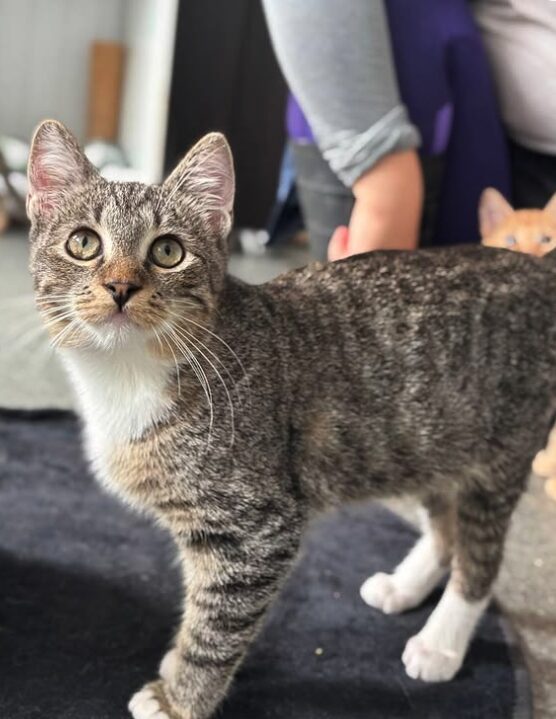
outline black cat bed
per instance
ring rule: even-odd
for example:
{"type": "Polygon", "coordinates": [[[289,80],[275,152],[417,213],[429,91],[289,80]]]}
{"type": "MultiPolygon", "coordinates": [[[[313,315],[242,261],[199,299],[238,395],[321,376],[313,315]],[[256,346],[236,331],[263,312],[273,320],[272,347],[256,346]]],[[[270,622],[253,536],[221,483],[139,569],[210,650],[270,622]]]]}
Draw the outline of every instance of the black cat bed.
{"type": "MultiPolygon", "coordinates": [[[[61,414],[24,414],[0,413],[0,716],[4,719],[125,719],[127,699],[146,681],[154,677],[160,659],[168,645],[179,614],[179,578],[170,541],[148,521],[130,513],[96,486],[85,468],[75,418],[61,414]]],[[[308,535],[301,560],[272,611],[218,716],[222,719],[460,719],[524,719],[531,717],[529,683],[523,660],[499,611],[493,606],[481,624],[462,671],[452,683],[429,685],[407,678],[400,659],[406,639],[421,628],[433,604],[397,617],[387,617],[367,607],[358,596],[359,585],[372,572],[393,568],[414,541],[414,530],[380,506],[359,506],[325,517],[308,535]]]]}

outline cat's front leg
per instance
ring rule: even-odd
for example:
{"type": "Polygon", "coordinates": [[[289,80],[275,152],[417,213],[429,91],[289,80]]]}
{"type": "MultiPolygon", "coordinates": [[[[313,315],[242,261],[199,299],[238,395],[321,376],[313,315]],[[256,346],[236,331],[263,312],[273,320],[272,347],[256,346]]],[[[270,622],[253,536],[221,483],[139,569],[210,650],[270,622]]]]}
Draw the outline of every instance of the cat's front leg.
{"type": "Polygon", "coordinates": [[[282,536],[279,542],[260,542],[250,540],[247,546],[233,546],[234,539],[222,533],[214,543],[220,546],[211,546],[209,534],[206,546],[190,547],[182,552],[186,578],[186,595],[184,617],[173,648],[165,657],[160,668],[161,679],[147,685],[130,700],[129,708],[134,719],[208,719],[224,697],[235,672],[256,632],[266,610],[279,588],[295,556],[298,544],[289,537],[282,536]]]}

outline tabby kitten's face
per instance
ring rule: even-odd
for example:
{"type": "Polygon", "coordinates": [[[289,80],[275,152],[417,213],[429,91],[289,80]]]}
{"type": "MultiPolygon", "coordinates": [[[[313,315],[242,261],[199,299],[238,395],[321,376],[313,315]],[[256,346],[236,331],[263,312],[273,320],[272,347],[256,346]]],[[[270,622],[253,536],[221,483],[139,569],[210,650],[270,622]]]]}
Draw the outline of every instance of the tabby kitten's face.
{"type": "Polygon", "coordinates": [[[556,248],[556,193],[543,210],[515,210],[498,191],[492,188],[488,188],[482,193],[479,209],[479,218],[482,244],[486,246],[504,248],[537,256],[541,256],[556,248]]]}
{"type": "Polygon", "coordinates": [[[104,180],[85,157],[72,135],[59,123],[47,120],[38,128],[33,141],[29,164],[28,214],[31,220],[31,269],[35,284],[37,303],[55,345],[59,347],[96,347],[109,350],[138,338],[150,339],[161,348],[166,345],[161,340],[177,314],[208,319],[226,270],[227,252],[226,238],[230,228],[234,189],[233,165],[230,151],[224,136],[214,133],[206,136],[187,155],[161,186],[146,186],[139,183],[115,183],[104,180]]]}

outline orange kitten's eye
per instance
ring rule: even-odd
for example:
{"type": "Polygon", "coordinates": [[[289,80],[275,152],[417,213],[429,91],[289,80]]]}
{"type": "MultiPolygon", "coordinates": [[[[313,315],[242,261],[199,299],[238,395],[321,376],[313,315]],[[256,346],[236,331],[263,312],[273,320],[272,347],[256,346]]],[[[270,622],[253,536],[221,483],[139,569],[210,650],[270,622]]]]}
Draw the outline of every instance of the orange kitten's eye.
{"type": "Polygon", "coordinates": [[[85,227],[74,232],[67,241],[65,247],[68,254],[75,259],[83,261],[88,261],[97,257],[100,253],[102,248],[102,244],[98,235],[93,231],[85,227]]]}
{"type": "Polygon", "coordinates": [[[552,237],[547,235],[543,235],[540,239],[540,244],[550,244],[552,241],[552,237]]]}
{"type": "Polygon", "coordinates": [[[505,243],[507,247],[512,247],[516,245],[517,241],[515,237],[510,235],[505,238],[505,243]]]}
{"type": "Polygon", "coordinates": [[[169,236],[158,238],[152,243],[149,252],[152,261],[158,266],[166,269],[175,267],[182,261],[185,255],[184,249],[179,241],[169,236]]]}

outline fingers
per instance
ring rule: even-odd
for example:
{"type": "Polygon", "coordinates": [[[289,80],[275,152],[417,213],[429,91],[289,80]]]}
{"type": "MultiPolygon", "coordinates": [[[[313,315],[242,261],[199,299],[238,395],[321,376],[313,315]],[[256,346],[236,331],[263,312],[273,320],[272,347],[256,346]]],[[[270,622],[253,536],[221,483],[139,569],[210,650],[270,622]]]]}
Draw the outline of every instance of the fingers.
{"type": "Polygon", "coordinates": [[[347,226],[339,226],[333,233],[328,246],[328,261],[336,261],[344,258],[348,256],[349,252],[348,248],[349,244],[349,232],[347,226]]]}

